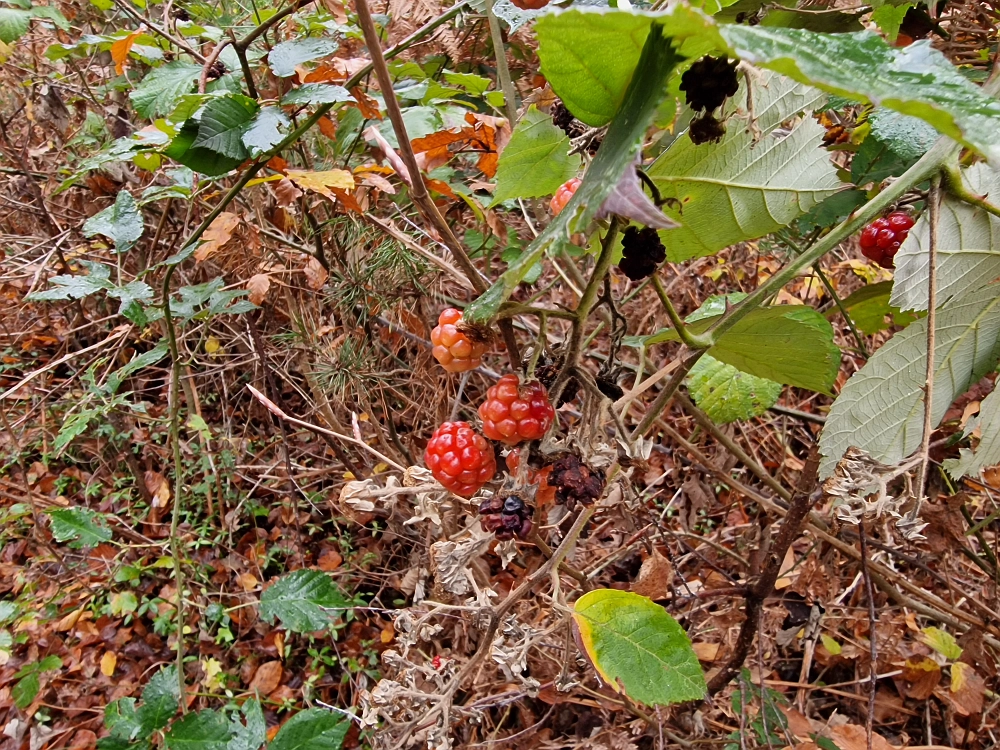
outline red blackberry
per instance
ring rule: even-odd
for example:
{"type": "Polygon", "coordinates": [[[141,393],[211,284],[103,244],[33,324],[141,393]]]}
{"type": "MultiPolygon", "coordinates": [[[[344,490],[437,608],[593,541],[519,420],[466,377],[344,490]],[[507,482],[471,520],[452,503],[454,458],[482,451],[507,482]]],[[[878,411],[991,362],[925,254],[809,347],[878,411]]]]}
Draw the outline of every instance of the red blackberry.
{"type": "Polygon", "coordinates": [[[445,370],[452,373],[459,373],[474,369],[480,365],[482,357],[486,350],[486,343],[473,329],[462,325],[462,312],[454,308],[447,308],[439,314],[438,325],[431,331],[432,354],[445,370]]]}
{"type": "Polygon", "coordinates": [[[479,407],[479,414],[483,422],[483,432],[489,439],[501,441],[509,445],[516,445],[527,440],[536,440],[543,437],[554,420],[555,410],[549,402],[545,387],[537,381],[521,385],[517,374],[504,375],[494,386],[488,388],[486,401],[479,407]]]}
{"type": "Polygon", "coordinates": [[[554,215],[558,215],[565,207],[569,202],[582,182],[581,178],[572,178],[561,185],[558,189],[550,201],[550,209],[554,215]]]}
{"type": "Polygon", "coordinates": [[[424,459],[434,478],[449,490],[462,497],[471,497],[497,472],[493,447],[465,422],[444,422],[434,433],[426,448],[424,459]]]}
{"type": "Polygon", "coordinates": [[[735,95],[739,86],[736,70],[737,61],[730,61],[725,57],[716,57],[706,56],[697,61],[686,71],[682,74],[680,89],[685,92],[687,104],[694,109],[710,112],[722,105],[726,98],[735,95]]]}
{"type": "Polygon", "coordinates": [[[665,249],[656,230],[649,227],[640,229],[634,225],[626,228],[622,238],[623,256],[618,265],[619,269],[631,280],[638,281],[654,273],[658,265],[664,261],[666,257],[665,249]]]}
{"type": "Polygon", "coordinates": [[[906,212],[896,211],[885,217],[877,219],[863,229],[859,238],[859,242],[864,256],[877,263],[884,268],[894,268],[894,257],[915,222],[906,212]]]}

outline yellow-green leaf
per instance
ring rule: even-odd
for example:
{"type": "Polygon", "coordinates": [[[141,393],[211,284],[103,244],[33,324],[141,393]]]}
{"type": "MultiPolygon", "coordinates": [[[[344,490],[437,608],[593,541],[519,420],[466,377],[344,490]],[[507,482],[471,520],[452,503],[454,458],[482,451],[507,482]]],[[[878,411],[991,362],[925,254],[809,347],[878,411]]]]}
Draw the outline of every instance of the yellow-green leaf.
{"type": "Polygon", "coordinates": [[[954,661],[961,657],[962,649],[957,643],[956,639],[950,633],[935,627],[927,627],[922,629],[921,634],[921,640],[933,649],[944,656],[947,660],[954,661]]]}
{"type": "Polygon", "coordinates": [[[706,692],[704,675],[688,636],[677,622],[647,597],[624,591],[602,589],[588,592],[576,602],[573,616],[579,643],[604,681],[614,690],[646,705],[665,705],[703,698],[706,692]]]}

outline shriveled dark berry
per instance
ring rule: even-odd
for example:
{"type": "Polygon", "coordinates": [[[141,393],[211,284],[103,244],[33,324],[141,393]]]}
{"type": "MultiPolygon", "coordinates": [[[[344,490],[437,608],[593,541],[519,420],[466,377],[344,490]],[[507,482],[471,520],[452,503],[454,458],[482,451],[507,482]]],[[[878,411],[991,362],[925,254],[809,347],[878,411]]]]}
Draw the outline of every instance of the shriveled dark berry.
{"type": "Polygon", "coordinates": [[[720,141],[726,133],[725,123],[709,114],[706,114],[698,118],[692,120],[689,125],[688,135],[694,145],[700,145],[720,141]]]}
{"type": "Polygon", "coordinates": [[[555,461],[548,478],[549,485],[556,488],[556,500],[572,510],[579,504],[589,505],[599,499],[603,493],[605,482],[604,473],[592,469],[582,462],[577,455],[568,454],[555,461]]]}
{"type": "Polygon", "coordinates": [[[737,61],[730,61],[724,57],[717,57],[706,56],[697,61],[682,75],[680,89],[685,92],[687,104],[694,109],[710,112],[722,105],[726,98],[735,95],[739,86],[736,70],[737,61]]]}
{"type": "Polygon", "coordinates": [[[613,401],[616,401],[624,396],[624,391],[620,385],[610,378],[600,376],[596,378],[596,384],[601,393],[613,401]]]}
{"type": "Polygon", "coordinates": [[[494,495],[482,501],[478,511],[480,515],[486,515],[494,513],[498,513],[503,509],[504,503],[503,499],[497,495],[494,495]]]}
{"type": "MultiPolygon", "coordinates": [[[[560,357],[557,361],[542,365],[537,367],[535,371],[536,378],[545,386],[547,390],[550,390],[562,368],[564,362],[560,357]]],[[[560,407],[573,400],[576,396],[579,390],[579,382],[575,376],[571,376],[566,382],[560,395],[556,406],[560,407]]]]}
{"type": "Polygon", "coordinates": [[[574,117],[571,112],[567,109],[561,100],[555,103],[552,107],[552,115],[553,123],[571,137],[577,135],[576,129],[571,127],[574,121],[574,117]]]}
{"type": "Polygon", "coordinates": [[[531,517],[533,510],[526,506],[522,498],[516,495],[510,495],[505,498],[494,497],[480,505],[481,525],[484,531],[495,533],[497,540],[504,540],[516,537],[523,539],[527,537],[532,527],[531,517]]]}
{"type": "Polygon", "coordinates": [[[503,512],[506,514],[513,514],[520,515],[525,512],[525,505],[522,499],[516,495],[510,495],[503,501],[503,512]]]}
{"type": "Polygon", "coordinates": [[[224,63],[220,60],[216,60],[209,68],[206,78],[208,80],[216,80],[225,75],[228,71],[224,63]]]}
{"type": "Polygon", "coordinates": [[[625,229],[622,239],[623,256],[618,265],[619,269],[629,278],[634,281],[638,281],[654,273],[657,266],[666,259],[666,251],[655,228],[646,227],[641,229],[635,226],[630,226],[625,229]]]}

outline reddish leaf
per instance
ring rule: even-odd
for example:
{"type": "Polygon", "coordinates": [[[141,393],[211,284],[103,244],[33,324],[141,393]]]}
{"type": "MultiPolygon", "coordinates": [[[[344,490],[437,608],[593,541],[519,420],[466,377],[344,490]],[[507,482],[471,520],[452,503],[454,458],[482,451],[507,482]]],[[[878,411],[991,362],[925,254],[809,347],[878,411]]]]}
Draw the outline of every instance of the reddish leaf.
{"type": "Polygon", "coordinates": [[[377,101],[368,95],[359,87],[354,87],[349,91],[356,98],[356,105],[365,119],[372,120],[382,120],[383,116],[379,110],[377,101]]]}
{"type": "Polygon", "coordinates": [[[249,688],[249,692],[255,692],[260,695],[267,695],[273,692],[280,685],[283,674],[283,669],[280,661],[270,661],[262,664],[258,667],[250,683],[249,688]]]}

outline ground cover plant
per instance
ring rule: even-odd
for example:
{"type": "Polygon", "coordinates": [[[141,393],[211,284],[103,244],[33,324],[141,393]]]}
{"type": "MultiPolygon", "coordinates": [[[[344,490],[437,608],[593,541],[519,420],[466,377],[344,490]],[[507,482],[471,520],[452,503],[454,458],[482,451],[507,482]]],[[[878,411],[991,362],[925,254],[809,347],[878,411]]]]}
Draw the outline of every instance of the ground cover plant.
{"type": "Polygon", "coordinates": [[[984,0],[837,2],[526,0],[236,2],[232,0],[0,0],[0,457],[0,747],[202,750],[501,747],[564,748],[988,748],[998,744],[1000,402],[993,387],[1000,358],[1000,90],[997,6],[984,0]]]}

